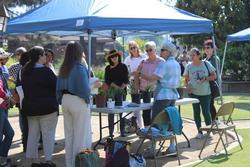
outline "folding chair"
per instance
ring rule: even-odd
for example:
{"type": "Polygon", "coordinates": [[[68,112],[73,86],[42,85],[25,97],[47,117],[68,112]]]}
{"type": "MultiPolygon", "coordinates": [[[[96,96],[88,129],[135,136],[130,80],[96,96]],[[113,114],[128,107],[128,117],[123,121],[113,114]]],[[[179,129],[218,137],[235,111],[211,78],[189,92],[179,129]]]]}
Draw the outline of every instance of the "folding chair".
{"type": "Polygon", "coordinates": [[[216,144],[214,151],[216,153],[217,148],[220,141],[222,142],[226,154],[228,157],[228,153],[227,151],[225,142],[223,140],[223,134],[227,135],[226,132],[228,130],[234,129],[232,130],[235,132],[237,139],[238,142],[242,150],[243,148],[239,139],[239,138],[238,134],[236,130],[236,127],[233,123],[233,121],[231,117],[235,106],[234,102],[229,102],[222,104],[222,105],[219,109],[216,115],[216,117],[223,116],[223,117],[225,116],[229,118],[227,120],[222,122],[219,124],[214,121],[212,124],[212,125],[205,126],[200,128],[201,131],[207,131],[208,135],[206,137],[201,150],[199,154],[199,158],[201,158],[201,154],[205,146],[209,136],[211,132],[216,132],[219,134],[219,138],[216,144]]]}
{"type": "MultiPolygon", "coordinates": [[[[163,156],[159,156],[160,151],[162,151],[164,147],[163,146],[166,140],[169,140],[174,139],[174,140],[176,144],[176,149],[177,153],[178,163],[180,166],[180,160],[179,156],[177,143],[177,139],[175,134],[168,136],[153,136],[152,132],[151,134],[151,129],[153,126],[158,124],[159,125],[161,124],[170,125],[170,121],[166,112],[164,111],[162,111],[155,117],[149,128],[149,129],[146,134],[137,134],[142,141],[141,142],[136,152],[138,154],[143,144],[146,139],[150,140],[152,143],[154,157],[154,161],[155,167],[157,167],[157,158],[165,157],[163,156]],[[156,154],[156,144],[159,140],[160,144],[159,142],[160,147],[156,154]]],[[[166,154],[165,156],[167,156],[166,154]]]]}

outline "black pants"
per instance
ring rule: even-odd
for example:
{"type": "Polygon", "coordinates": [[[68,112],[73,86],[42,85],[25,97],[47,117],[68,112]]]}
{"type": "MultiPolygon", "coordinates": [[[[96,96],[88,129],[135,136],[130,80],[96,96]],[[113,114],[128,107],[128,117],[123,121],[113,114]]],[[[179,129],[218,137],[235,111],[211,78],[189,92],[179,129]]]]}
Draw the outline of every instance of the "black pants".
{"type": "Polygon", "coordinates": [[[23,151],[26,152],[27,145],[28,135],[28,130],[29,132],[28,126],[28,122],[27,117],[24,113],[23,115],[23,111],[21,110],[20,110],[22,125],[23,126],[22,137],[23,151]]]}
{"type": "Polygon", "coordinates": [[[167,100],[157,100],[153,103],[152,112],[152,120],[154,119],[156,115],[163,111],[166,107],[170,106],[174,106],[175,105],[175,101],[177,100],[171,100],[165,99],[167,100]]]}
{"type": "MultiPolygon", "coordinates": [[[[108,114],[108,118],[109,132],[109,136],[112,137],[113,137],[114,127],[114,114],[108,114]]],[[[125,133],[125,121],[123,117],[122,119],[122,114],[119,114],[120,118],[120,131],[121,135],[124,135],[125,133]]]]}
{"type": "Polygon", "coordinates": [[[149,126],[151,123],[151,109],[147,110],[143,110],[143,116],[142,114],[143,118],[144,126],[149,126]]]}
{"type": "Polygon", "coordinates": [[[214,105],[214,99],[215,98],[211,97],[210,106],[210,112],[212,121],[216,120],[217,119],[216,116],[216,112],[217,114],[216,109],[214,105]]]}

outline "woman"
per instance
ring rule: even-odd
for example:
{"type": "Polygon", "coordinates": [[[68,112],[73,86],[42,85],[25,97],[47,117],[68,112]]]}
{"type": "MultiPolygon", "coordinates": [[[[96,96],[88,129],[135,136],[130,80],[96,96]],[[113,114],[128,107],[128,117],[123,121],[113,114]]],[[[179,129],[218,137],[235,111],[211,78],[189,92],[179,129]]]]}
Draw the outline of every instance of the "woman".
{"type": "MultiPolygon", "coordinates": [[[[141,62],[145,60],[145,55],[141,54],[139,49],[139,45],[134,41],[130,41],[128,44],[129,52],[129,56],[126,57],[124,61],[124,64],[126,64],[129,71],[131,85],[134,81],[134,77],[133,75],[134,73],[137,69],[141,62]]],[[[142,112],[140,111],[135,111],[134,113],[134,117],[135,115],[137,121],[137,125],[140,129],[144,127],[143,123],[142,112]]],[[[135,89],[138,90],[138,87],[135,89]]],[[[137,85],[139,84],[137,83],[136,83],[137,85]]]]}
{"type": "Polygon", "coordinates": [[[52,167],[56,166],[52,161],[52,156],[54,149],[55,137],[55,133],[58,117],[57,117],[59,109],[58,108],[58,104],[56,98],[55,90],[56,86],[56,77],[50,69],[44,65],[46,61],[45,53],[43,47],[39,46],[34,46],[29,52],[30,60],[24,67],[22,71],[21,80],[24,96],[22,103],[22,108],[24,113],[27,117],[29,126],[27,147],[26,154],[27,158],[34,162],[33,165],[36,165],[38,160],[38,152],[37,145],[40,135],[40,131],[42,132],[44,153],[46,165],[52,167]]]}
{"type": "MultiPolygon", "coordinates": [[[[214,55],[214,51],[213,42],[212,40],[206,40],[204,43],[204,49],[206,58],[204,59],[210,62],[216,70],[216,71],[217,75],[220,72],[220,60],[218,56],[214,55]]],[[[214,105],[214,99],[211,95],[210,107],[210,111],[212,119],[212,121],[216,120],[218,118],[214,118],[216,117],[216,109],[214,105]]],[[[217,81],[219,84],[219,79],[218,75],[217,76],[217,81]]]]}
{"type": "MultiPolygon", "coordinates": [[[[7,159],[9,150],[11,146],[12,141],[14,136],[14,131],[9,122],[8,117],[8,111],[7,111],[9,107],[13,101],[10,97],[10,93],[8,89],[7,82],[7,81],[2,70],[2,68],[0,68],[0,101],[1,99],[0,108],[0,166],[7,166],[7,159]]],[[[1,58],[7,54],[1,47],[0,49],[0,67],[1,65],[1,61],[3,61],[1,58]]]]}
{"type": "MultiPolygon", "coordinates": [[[[105,69],[105,83],[110,87],[118,88],[123,89],[126,93],[126,88],[129,81],[128,74],[128,70],[125,64],[121,63],[121,53],[120,53],[116,50],[111,50],[107,56],[107,61],[108,59],[109,64],[105,69]]],[[[109,132],[109,136],[112,137],[113,137],[114,125],[114,114],[109,114],[108,116],[109,132]]],[[[125,137],[125,132],[124,119],[122,118],[122,114],[120,114],[120,129],[121,137],[125,137]]],[[[123,100],[125,100],[126,95],[124,95],[123,100]]]]}
{"type": "MultiPolygon", "coordinates": [[[[148,58],[144,61],[142,61],[137,70],[140,73],[142,73],[148,76],[150,76],[152,75],[159,64],[165,61],[162,57],[159,57],[156,53],[156,46],[155,42],[151,41],[145,44],[145,51],[147,52],[148,58]]],[[[136,79],[139,79],[139,89],[142,93],[143,95],[143,92],[147,91],[146,89],[150,88],[153,93],[154,85],[156,85],[156,81],[151,81],[146,79],[142,77],[140,77],[136,79]]],[[[143,116],[144,126],[149,126],[151,123],[151,110],[144,110],[143,112],[143,116]]]]}
{"type": "Polygon", "coordinates": [[[82,148],[83,149],[90,148],[92,143],[91,126],[91,121],[90,109],[88,106],[90,97],[90,93],[89,78],[87,67],[82,63],[81,63],[84,56],[83,49],[79,43],[72,41],[70,41],[67,45],[63,62],[60,68],[57,83],[57,87],[56,89],[58,102],[62,105],[64,120],[65,146],[66,156],[65,158],[67,167],[75,167],[75,158],[82,148]]]}
{"type": "Polygon", "coordinates": [[[201,126],[200,108],[201,106],[203,116],[204,116],[206,126],[211,124],[210,105],[211,93],[209,83],[210,80],[214,80],[216,77],[215,70],[213,66],[208,62],[206,61],[202,61],[202,58],[198,49],[196,48],[192,48],[190,52],[190,54],[192,61],[187,65],[183,75],[185,79],[186,86],[191,97],[199,99],[200,103],[194,104],[193,105],[194,118],[198,133],[196,137],[197,139],[201,139],[203,136],[202,131],[198,130],[201,126]],[[209,73],[211,74],[209,77],[209,73]]]}

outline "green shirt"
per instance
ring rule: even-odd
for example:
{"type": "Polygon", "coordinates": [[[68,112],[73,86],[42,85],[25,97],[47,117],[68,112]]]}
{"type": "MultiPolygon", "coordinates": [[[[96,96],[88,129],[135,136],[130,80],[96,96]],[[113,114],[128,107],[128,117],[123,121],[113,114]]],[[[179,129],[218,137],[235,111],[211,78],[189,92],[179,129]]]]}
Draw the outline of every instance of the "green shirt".
{"type": "Polygon", "coordinates": [[[207,60],[206,63],[209,70],[209,71],[208,73],[208,71],[204,63],[204,61],[202,61],[200,65],[197,66],[192,64],[193,63],[189,63],[186,67],[183,75],[185,76],[189,76],[189,83],[188,83],[191,88],[192,92],[192,94],[199,95],[207,95],[211,94],[209,83],[209,81],[205,80],[204,82],[200,82],[199,80],[205,77],[208,77],[209,75],[209,72],[212,73],[210,72],[215,72],[215,69],[207,60]]]}

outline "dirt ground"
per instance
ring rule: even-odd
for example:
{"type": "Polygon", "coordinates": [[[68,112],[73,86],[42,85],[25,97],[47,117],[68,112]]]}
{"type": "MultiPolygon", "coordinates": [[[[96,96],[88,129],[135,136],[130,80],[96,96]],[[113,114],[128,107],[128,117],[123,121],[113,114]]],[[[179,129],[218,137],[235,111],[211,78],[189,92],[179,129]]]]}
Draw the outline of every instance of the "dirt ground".
{"type": "MultiPolygon", "coordinates": [[[[198,155],[202,145],[205,139],[194,139],[197,132],[194,122],[189,120],[184,120],[184,126],[183,130],[185,134],[186,134],[190,141],[191,146],[192,147],[188,148],[187,143],[185,139],[182,135],[177,137],[178,145],[180,156],[181,164],[183,165],[195,161],[199,160],[198,155]]],[[[23,167],[23,165],[25,154],[22,152],[21,137],[18,120],[18,117],[11,117],[9,119],[15,131],[15,135],[11,149],[9,153],[10,157],[14,163],[16,163],[19,167],[23,167]]],[[[56,141],[55,150],[53,156],[53,160],[57,165],[59,167],[65,167],[65,162],[64,154],[65,156],[64,143],[63,115],[60,115],[57,126],[56,135],[56,141]]],[[[134,134],[132,134],[124,138],[120,138],[116,127],[115,139],[126,140],[132,142],[131,153],[135,152],[140,142],[139,138],[134,134]]],[[[99,138],[99,117],[94,115],[92,117],[92,132],[93,146],[99,138]]],[[[169,167],[178,166],[178,162],[176,157],[166,157],[158,159],[158,166],[163,167],[167,166],[169,167]]],[[[218,139],[218,135],[214,135],[208,142],[209,146],[206,146],[201,157],[205,157],[214,153],[213,151],[215,144],[218,139]]],[[[105,153],[102,145],[97,147],[100,154],[101,161],[103,167],[105,162],[105,153]]],[[[153,160],[147,158],[147,166],[149,167],[154,166],[153,160]]],[[[103,116],[103,123],[107,125],[107,116],[103,116]]],[[[149,141],[144,142],[144,149],[148,147],[149,141]]],[[[104,136],[108,136],[108,130],[104,130],[104,136]]],[[[40,151],[41,159],[43,159],[43,151],[40,151]]],[[[220,143],[218,151],[222,150],[222,146],[220,143]]],[[[168,145],[168,141],[165,144],[166,148],[168,145]]],[[[141,148],[141,153],[143,150],[141,148]]],[[[228,139],[231,140],[231,138],[228,139]]]]}

